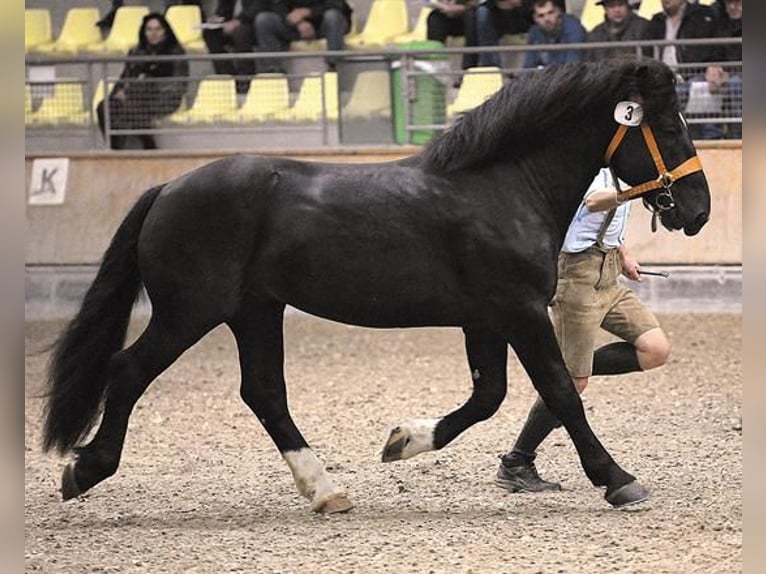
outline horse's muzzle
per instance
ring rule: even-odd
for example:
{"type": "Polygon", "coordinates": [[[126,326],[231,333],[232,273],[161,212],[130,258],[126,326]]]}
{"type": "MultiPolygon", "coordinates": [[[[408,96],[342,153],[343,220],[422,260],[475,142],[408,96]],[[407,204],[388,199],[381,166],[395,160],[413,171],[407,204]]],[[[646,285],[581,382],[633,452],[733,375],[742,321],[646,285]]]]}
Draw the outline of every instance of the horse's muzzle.
{"type": "Polygon", "coordinates": [[[683,227],[684,233],[688,236],[693,236],[697,234],[707,222],[709,218],[709,213],[700,213],[692,222],[688,224],[683,227]]]}

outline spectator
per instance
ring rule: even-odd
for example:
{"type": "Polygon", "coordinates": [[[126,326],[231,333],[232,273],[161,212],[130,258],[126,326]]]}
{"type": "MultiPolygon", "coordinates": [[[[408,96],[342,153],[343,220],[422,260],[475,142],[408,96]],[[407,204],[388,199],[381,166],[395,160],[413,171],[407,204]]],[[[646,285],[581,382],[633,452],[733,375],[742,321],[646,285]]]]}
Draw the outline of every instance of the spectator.
{"type": "MultiPolygon", "coordinates": [[[[593,28],[587,35],[587,42],[610,42],[639,41],[644,39],[647,33],[648,21],[634,12],[629,0],[600,0],[595,4],[604,6],[605,17],[604,21],[593,28]]],[[[638,54],[636,47],[625,47],[615,46],[609,48],[588,50],[585,58],[592,61],[629,56],[638,54]]]]}
{"type": "MultiPolygon", "coordinates": [[[[715,14],[709,6],[688,2],[688,0],[662,0],[663,10],[653,15],[648,25],[646,39],[655,40],[668,40],[702,38],[710,38],[716,36],[715,14]]],[[[666,63],[674,69],[678,70],[678,64],[685,63],[702,63],[713,61],[715,54],[715,48],[708,45],[698,45],[694,46],[667,46],[660,49],[659,59],[666,63]]]]}
{"type": "MultiPolygon", "coordinates": [[[[478,0],[438,0],[428,3],[434,7],[427,19],[427,39],[445,44],[449,36],[464,36],[466,48],[477,46],[475,18],[475,10],[478,0]]],[[[463,69],[476,66],[478,62],[478,54],[464,54],[462,65],[463,69]]]]}
{"type": "MultiPolygon", "coordinates": [[[[105,16],[99,20],[96,24],[101,30],[104,35],[111,29],[115,15],[118,9],[124,5],[124,0],[112,0],[112,6],[105,16]]],[[[199,6],[202,11],[201,0],[163,0],[163,3],[165,10],[172,5],[194,5],[199,6]]]]}
{"type": "MultiPolygon", "coordinates": [[[[289,50],[289,43],[298,40],[312,40],[325,37],[329,51],[344,50],[344,36],[349,32],[352,10],[345,0],[269,0],[269,10],[256,15],[256,32],[259,48],[265,52],[276,52],[289,50]]],[[[277,72],[284,72],[282,65],[271,59],[266,65],[264,71],[277,72]]],[[[328,57],[327,61],[328,69],[335,70],[337,63],[337,57],[328,57]]]]}
{"type": "MultiPolygon", "coordinates": [[[[150,129],[157,118],[173,113],[179,106],[187,89],[188,63],[184,59],[170,62],[144,61],[134,62],[128,61],[109,96],[109,124],[111,129],[150,129]]],[[[153,56],[184,55],[184,51],[164,16],[159,13],[150,13],[143,18],[138,34],[138,46],[130,50],[128,56],[153,56]]],[[[105,134],[106,117],[103,100],[97,105],[97,114],[100,130],[105,134]]],[[[110,145],[111,149],[124,149],[127,137],[122,135],[112,135],[110,145]]],[[[141,134],[139,138],[144,149],[153,149],[157,148],[153,135],[141,134]]]]}
{"type": "MultiPolygon", "coordinates": [[[[530,28],[527,38],[528,45],[585,43],[586,39],[586,32],[579,19],[567,13],[553,0],[533,0],[532,4],[534,25],[530,28]]],[[[560,51],[536,50],[528,50],[525,55],[524,68],[533,68],[546,66],[550,64],[581,61],[583,57],[582,49],[569,49],[560,51]]]]}
{"type": "MultiPolygon", "coordinates": [[[[502,36],[508,34],[522,34],[528,32],[532,24],[529,7],[524,0],[486,0],[478,5],[475,16],[476,39],[479,46],[498,46],[502,36]]],[[[501,61],[498,52],[486,52],[478,55],[478,66],[494,66],[501,67],[501,61]]]]}
{"type": "MultiPolygon", "coordinates": [[[[723,95],[723,109],[724,115],[742,119],[742,44],[731,44],[718,47],[715,60],[721,62],[731,62],[736,64],[725,69],[720,66],[707,66],[706,75],[710,91],[714,93],[718,92],[723,95]]],[[[714,7],[717,12],[717,27],[716,36],[727,38],[742,38],[742,8],[743,0],[716,0],[714,7]]],[[[721,132],[720,136],[737,139],[741,139],[742,129],[741,122],[719,125],[721,132]]],[[[706,135],[713,135],[714,127],[708,127],[706,135]]]]}
{"type": "MultiPolygon", "coordinates": [[[[677,72],[677,89],[680,107],[690,118],[721,114],[721,98],[709,91],[706,81],[706,63],[715,61],[717,48],[709,43],[691,46],[666,46],[660,49],[659,58],[677,72]]],[[[709,6],[688,2],[688,0],[662,0],[662,11],[653,15],[647,29],[647,39],[656,40],[664,40],[712,38],[716,36],[716,23],[715,14],[709,6]]],[[[709,123],[707,128],[690,123],[690,130],[694,138],[715,139],[720,138],[719,130],[709,123]]]]}
{"type": "MultiPolygon", "coordinates": [[[[236,0],[218,0],[214,16],[208,19],[208,23],[203,30],[203,37],[208,50],[212,54],[220,54],[229,52],[242,53],[252,53],[255,45],[255,19],[258,14],[268,9],[269,5],[269,0],[241,0],[241,10],[235,17],[234,13],[236,0]]],[[[232,75],[236,77],[236,91],[239,96],[244,96],[249,90],[251,77],[257,72],[254,59],[239,59],[237,60],[213,60],[213,66],[216,74],[232,75]]]]}

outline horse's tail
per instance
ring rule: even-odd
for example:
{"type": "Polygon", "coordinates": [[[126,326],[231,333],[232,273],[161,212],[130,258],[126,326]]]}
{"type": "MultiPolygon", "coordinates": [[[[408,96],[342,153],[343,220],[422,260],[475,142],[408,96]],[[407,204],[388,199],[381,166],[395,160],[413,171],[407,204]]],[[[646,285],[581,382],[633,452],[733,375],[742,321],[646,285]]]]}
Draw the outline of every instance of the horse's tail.
{"type": "Polygon", "coordinates": [[[150,188],[142,195],[121,223],[104,255],[96,277],[86,293],[79,311],[54,344],[48,370],[43,443],[43,451],[55,448],[61,455],[70,450],[88,434],[101,410],[107,384],[107,367],[110,357],[124,345],[131,312],[142,284],[138,268],[137,243],[140,231],[149,210],[163,186],[150,188]]]}

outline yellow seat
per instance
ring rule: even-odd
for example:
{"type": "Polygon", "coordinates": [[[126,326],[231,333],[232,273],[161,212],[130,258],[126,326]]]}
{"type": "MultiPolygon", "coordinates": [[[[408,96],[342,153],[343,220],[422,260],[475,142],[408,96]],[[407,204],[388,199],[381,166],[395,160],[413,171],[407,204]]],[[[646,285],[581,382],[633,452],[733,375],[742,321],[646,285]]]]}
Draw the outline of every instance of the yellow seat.
{"type": "Polygon", "coordinates": [[[586,31],[591,31],[596,26],[604,22],[605,11],[603,6],[596,4],[597,0],[585,0],[580,18],[582,24],[586,31]]]}
{"type": "Polygon", "coordinates": [[[433,8],[429,6],[423,6],[420,11],[415,25],[411,31],[397,36],[392,41],[397,44],[423,41],[427,40],[427,20],[433,8]]]}
{"type": "Polygon", "coordinates": [[[320,121],[325,112],[329,121],[338,121],[338,78],[336,72],[326,72],[321,76],[306,77],[303,81],[297,99],[289,111],[289,119],[295,121],[320,121]],[[323,85],[324,87],[324,107],[323,104],[323,85]]]}
{"type": "Polygon", "coordinates": [[[84,49],[91,53],[114,53],[125,54],[132,48],[137,45],[140,27],[143,17],[149,13],[149,8],[145,6],[122,6],[116,11],[115,16],[110,32],[105,40],[88,44],[84,49]]]}
{"type": "Polygon", "coordinates": [[[101,40],[101,33],[96,24],[99,19],[99,12],[97,8],[71,8],[67,13],[60,34],[55,41],[37,46],[37,51],[52,54],[75,54],[89,44],[101,40]]]}
{"type": "Polygon", "coordinates": [[[46,9],[27,9],[25,12],[25,53],[34,52],[38,46],[52,42],[52,32],[50,12],[46,9]]]}
{"type": "Polygon", "coordinates": [[[34,124],[62,125],[68,124],[83,125],[89,123],[90,115],[86,109],[84,103],[82,84],[78,82],[60,82],[53,85],[53,94],[45,98],[40,107],[34,115],[34,124]]]}
{"type": "Polygon", "coordinates": [[[370,70],[358,73],[354,83],[349,100],[342,110],[342,117],[346,119],[356,118],[391,117],[391,92],[389,71],[383,70],[370,70]]]}
{"type": "Polygon", "coordinates": [[[25,125],[29,125],[35,123],[35,113],[33,109],[33,105],[31,92],[31,88],[29,84],[25,84],[25,125]]]}
{"type": "Polygon", "coordinates": [[[407,33],[409,29],[409,18],[406,0],[373,0],[364,26],[361,32],[357,35],[346,39],[346,43],[349,49],[377,48],[392,42],[395,37],[407,33]]]}
{"type": "Polygon", "coordinates": [[[212,75],[203,79],[198,86],[197,94],[191,107],[183,110],[183,106],[169,117],[169,122],[177,124],[214,123],[222,120],[227,116],[237,111],[237,102],[235,82],[231,76],[223,75],[212,75]]]}
{"type": "Polygon", "coordinates": [[[290,104],[289,86],[286,76],[278,73],[270,74],[263,73],[256,76],[250,81],[250,87],[242,107],[224,115],[222,119],[234,122],[265,122],[278,119],[286,119],[290,104]]]}
{"type": "Polygon", "coordinates": [[[651,20],[652,16],[655,14],[663,11],[662,6],[661,0],[642,0],[641,4],[637,12],[640,15],[647,19],[651,20]]]}
{"type": "Polygon", "coordinates": [[[475,67],[468,70],[463,76],[462,84],[458,90],[457,96],[454,102],[447,106],[447,117],[453,117],[457,114],[471,109],[481,104],[490,97],[502,87],[502,76],[498,67],[490,66],[483,67],[475,67]]]}
{"type": "Polygon", "coordinates": [[[200,26],[202,22],[202,13],[200,7],[195,5],[171,5],[166,9],[165,16],[179,42],[186,51],[195,51],[193,52],[205,51],[206,49],[200,26]]]}

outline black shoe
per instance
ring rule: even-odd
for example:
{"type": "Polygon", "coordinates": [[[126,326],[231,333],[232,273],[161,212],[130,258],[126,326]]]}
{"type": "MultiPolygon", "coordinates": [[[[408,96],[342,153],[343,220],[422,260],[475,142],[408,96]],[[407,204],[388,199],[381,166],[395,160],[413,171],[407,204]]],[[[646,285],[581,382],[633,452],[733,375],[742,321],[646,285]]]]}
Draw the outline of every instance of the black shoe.
{"type": "Polygon", "coordinates": [[[561,491],[561,486],[559,483],[546,481],[539,476],[533,461],[510,460],[501,456],[502,462],[500,464],[494,481],[496,485],[511,492],[532,492],[561,491]]]}

